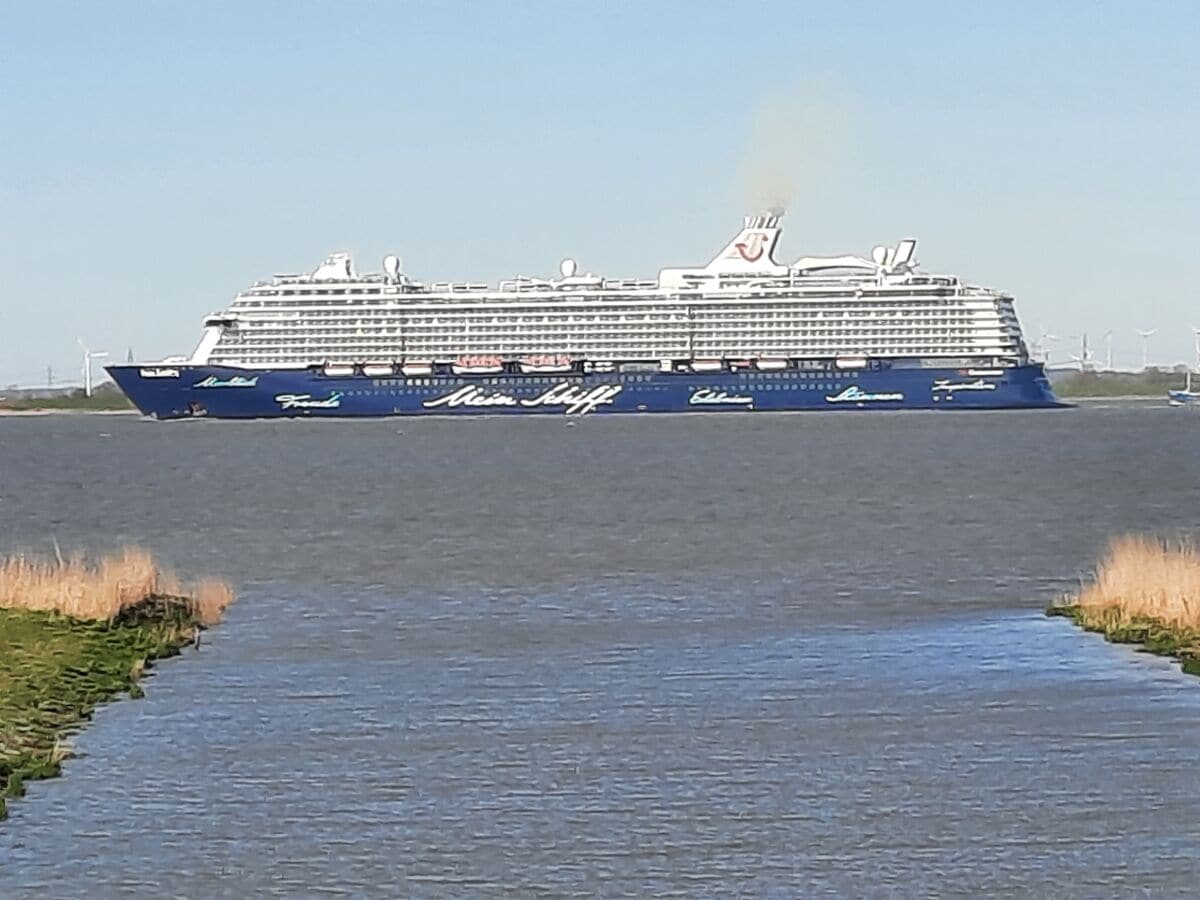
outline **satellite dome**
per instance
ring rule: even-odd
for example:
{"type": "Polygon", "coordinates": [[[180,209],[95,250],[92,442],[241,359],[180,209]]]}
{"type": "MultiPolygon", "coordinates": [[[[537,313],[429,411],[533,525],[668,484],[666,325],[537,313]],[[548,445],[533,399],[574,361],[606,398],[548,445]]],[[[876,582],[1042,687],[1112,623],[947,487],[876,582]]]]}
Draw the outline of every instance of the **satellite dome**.
{"type": "Polygon", "coordinates": [[[577,273],[577,264],[575,260],[571,258],[565,258],[560,265],[560,272],[564,278],[571,278],[577,273]]]}
{"type": "Polygon", "coordinates": [[[872,259],[876,264],[881,266],[885,264],[888,248],[882,245],[876,245],[872,251],[872,259]]]}
{"type": "Polygon", "coordinates": [[[397,281],[401,270],[401,261],[399,257],[393,254],[389,254],[383,258],[383,266],[384,272],[388,279],[392,281],[397,281]]]}

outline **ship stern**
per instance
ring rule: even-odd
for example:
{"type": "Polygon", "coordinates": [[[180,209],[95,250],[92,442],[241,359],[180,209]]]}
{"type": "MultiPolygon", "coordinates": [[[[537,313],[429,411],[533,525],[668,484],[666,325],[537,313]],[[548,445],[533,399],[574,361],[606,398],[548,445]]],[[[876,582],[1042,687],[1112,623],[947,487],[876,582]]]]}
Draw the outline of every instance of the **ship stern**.
{"type": "Polygon", "coordinates": [[[1055,394],[1049,379],[1044,370],[1044,364],[1039,362],[1035,363],[1031,362],[1020,368],[1022,375],[1020,385],[1023,395],[1027,400],[1029,406],[1041,408],[1073,408],[1074,404],[1062,401],[1055,394]]]}

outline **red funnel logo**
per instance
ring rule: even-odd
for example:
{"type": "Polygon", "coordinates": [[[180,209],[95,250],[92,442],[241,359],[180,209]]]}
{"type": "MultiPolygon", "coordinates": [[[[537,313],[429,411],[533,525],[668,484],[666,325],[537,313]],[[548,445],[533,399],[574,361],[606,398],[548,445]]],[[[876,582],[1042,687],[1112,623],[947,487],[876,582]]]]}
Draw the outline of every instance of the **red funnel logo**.
{"type": "Polygon", "coordinates": [[[753,232],[748,234],[745,240],[737,242],[734,246],[742,258],[748,262],[756,262],[764,255],[766,244],[766,235],[760,232],[753,232]]]}

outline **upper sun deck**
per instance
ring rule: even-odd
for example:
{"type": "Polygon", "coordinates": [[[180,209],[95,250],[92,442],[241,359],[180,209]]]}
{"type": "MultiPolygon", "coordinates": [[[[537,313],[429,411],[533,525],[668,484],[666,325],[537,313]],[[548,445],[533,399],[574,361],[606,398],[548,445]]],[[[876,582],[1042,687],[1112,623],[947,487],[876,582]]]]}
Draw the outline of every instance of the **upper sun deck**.
{"type": "Polygon", "coordinates": [[[928,274],[918,269],[915,239],[902,240],[896,247],[875,246],[869,259],[862,256],[802,257],[790,264],[777,264],[773,255],[782,230],[778,216],[747,216],[742,229],[714,259],[701,268],[663,268],[656,278],[607,278],[589,273],[581,274],[574,259],[563,259],[557,279],[521,275],[492,284],[478,281],[418,281],[403,273],[398,256],[384,257],[382,273],[358,274],[348,253],[333,253],[312,273],[282,274],[257,282],[238,296],[235,306],[253,298],[324,298],[344,301],[404,298],[421,302],[510,301],[515,297],[571,298],[577,300],[636,296],[652,297],[701,294],[856,293],[879,296],[900,293],[960,293],[978,296],[1002,296],[1002,292],[963,284],[957,276],[928,274]]]}

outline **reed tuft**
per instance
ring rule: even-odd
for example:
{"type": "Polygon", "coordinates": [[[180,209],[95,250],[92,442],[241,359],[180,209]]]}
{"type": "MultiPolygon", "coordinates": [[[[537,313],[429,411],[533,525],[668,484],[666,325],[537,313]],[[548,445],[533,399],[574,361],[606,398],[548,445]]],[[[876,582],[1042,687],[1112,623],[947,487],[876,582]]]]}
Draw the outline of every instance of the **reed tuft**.
{"type": "Polygon", "coordinates": [[[1075,606],[1086,621],[1111,627],[1119,627],[1138,621],[1153,620],[1175,628],[1191,631],[1200,630],[1200,555],[1193,544],[1187,541],[1170,542],[1146,536],[1123,536],[1112,541],[1097,567],[1094,580],[1067,602],[1075,606]]]}
{"type": "Polygon", "coordinates": [[[209,578],[198,581],[191,593],[193,611],[200,623],[209,627],[219,622],[224,611],[234,601],[234,593],[230,585],[222,580],[209,578]]]}
{"type": "Polygon", "coordinates": [[[0,608],[57,613],[84,620],[111,621],[124,612],[154,599],[179,600],[202,625],[214,625],[235,596],[229,585],[213,579],[204,579],[189,589],[170,572],[161,568],[149,553],[138,547],[127,547],[94,563],[77,555],[65,560],[57,551],[55,559],[19,555],[0,560],[0,608]]]}

